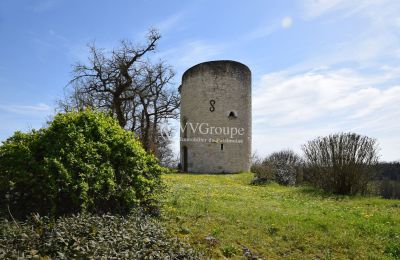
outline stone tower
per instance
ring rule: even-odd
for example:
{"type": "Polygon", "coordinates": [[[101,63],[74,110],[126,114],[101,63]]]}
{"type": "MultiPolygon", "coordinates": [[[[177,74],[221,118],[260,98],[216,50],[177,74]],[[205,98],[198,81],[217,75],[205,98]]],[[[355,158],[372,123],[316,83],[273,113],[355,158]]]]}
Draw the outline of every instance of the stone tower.
{"type": "Polygon", "coordinates": [[[180,88],[181,100],[180,158],[182,170],[186,172],[209,173],[230,173],[250,170],[251,150],[251,71],[247,66],[235,61],[221,60],[201,63],[190,68],[183,74],[180,88]]]}

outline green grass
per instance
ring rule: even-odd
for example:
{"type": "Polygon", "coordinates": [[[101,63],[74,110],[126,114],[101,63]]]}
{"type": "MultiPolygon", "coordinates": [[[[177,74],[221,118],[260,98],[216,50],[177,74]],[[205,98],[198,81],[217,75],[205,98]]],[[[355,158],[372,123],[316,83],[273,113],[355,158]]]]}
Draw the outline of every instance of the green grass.
{"type": "Polygon", "coordinates": [[[187,240],[208,256],[215,258],[227,256],[237,258],[243,258],[243,246],[254,253],[270,259],[282,258],[299,259],[391,259],[400,258],[400,200],[386,200],[374,197],[353,197],[328,195],[311,188],[303,187],[286,187],[273,184],[254,186],[249,184],[253,176],[249,173],[228,175],[172,174],[163,176],[168,188],[164,210],[164,221],[170,231],[187,240]]]}

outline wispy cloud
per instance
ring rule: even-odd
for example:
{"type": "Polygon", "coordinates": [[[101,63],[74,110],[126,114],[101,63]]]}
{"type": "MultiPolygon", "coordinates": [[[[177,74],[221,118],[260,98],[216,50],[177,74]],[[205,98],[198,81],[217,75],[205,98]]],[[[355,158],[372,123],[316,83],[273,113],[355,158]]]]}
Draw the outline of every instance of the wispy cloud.
{"type": "Polygon", "coordinates": [[[185,16],[185,14],[184,12],[180,12],[170,16],[163,20],[157,23],[156,23],[154,27],[159,30],[162,34],[164,34],[170,31],[170,30],[183,27],[183,23],[182,22],[185,16]]]}
{"type": "Polygon", "coordinates": [[[8,113],[19,114],[17,115],[35,116],[39,116],[41,117],[49,114],[53,111],[52,110],[50,106],[44,103],[37,103],[39,104],[29,105],[18,105],[0,104],[0,110],[2,110],[8,113]]]}
{"type": "Polygon", "coordinates": [[[265,23],[255,28],[242,37],[244,39],[247,41],[252,41],[261,39],[269,36],[281,29],[285,29],[290,28],[293,24],[293,18],[290,16],[285,16],[280,20],[276,20],[271,22],[265,23]]]}
{"type": "Polygon", "coordinates": [[[215,44],[209,43],[202,41],[190,41],[185,44],[182,50],[181,54],[181,58],[179,59],[179,63],[185,66],[189,66],[210,59],[215,58],[217,55],[221,53],[223,48],[221,44],[215,44]]]}
{"type": "Polygon", "coordinates": [[[394,111],[396,106],[400,106],[400,89],[397,85],[382,89],[373,84],[379,85],[385,83],[379,81],[385,77],[364,76],[349,69],[345,70],[340,70],[327,70],[312,72],[308,72],[291,76],[273,75],[264,75],[259,86],[255,92],[254,107],[256,120],[260,122],[268,121],[271,125],[289,125],[297,123],[302,123],[324,117],[329,113],[331,117],[334,113],[338,114],[344,119],[352,119],[367,116],[379,109],[384,109],[394,111]]]}
{"type": "Polygon", "coordinates": [[[369,12],[369,10],[385,8],[385,7],[392,6],[397,1],[383,0],[354,0],[350,1],[346,0],[303,0],[302,3],[303,4],[304,16],[307,19],[314,19],[321,16],[331,13],[335,12],[341,14],[336,17],[344,17],[360,13],[364,13],[369,12]]]}
{"type": "MultiPolygon", "coordinates": [[[[321,51],[314,51],[302,62],[277,72],[264,74],[255,86],[253,101],[253,133],[254,147],[262,154],[289,147],[299,151],[302,143],[317,136],[343,131],[352,131],[377,138],[381,145],[383,158],[387,160],[395,160],[400,158],[395,148],[400,145],[398,134],[400,130],[400,67],[398,62],[400,51],[399,43],[400,31],[400,20],[398,16],[400,5],[397,1],[386,1],[304,0],[303,5],[303,23],[310,23],[322,21],[330,23],[362,21],[364,25],[353,37],[334,41],[321,51]]],[[[283,19],[280,24],[283,28],[283,19]]]]}
{"type": "Polygon", "coordinates": [[[379,0],[375,1],[371,1],[357,0],[353,1],[339,0],[306,0],[301,2],[303,3],[303,13],[306,20],[310,20],[329,16],[328,20],[332,21],[339,20],[347,22],[363,22],[363,27],[349,39],[344,41],[339,40],[330,44],[331,48],[328,54],[317,53],[317,58],[313,59],[320,63],[331,64],[345,62],[356,62],[366,67],[372,63],[379,63],[383,60],[389,61],[400,57],[399,36],[400,38],[400,20],[398,15],[400,12],[400,3],[396,1],[379,0]]]}
{"type": "Polygon", "coordinates": [[[258,27],[246,34],[243,38],[249,41],[252,41],[267,37],[268,36],[275,32],[278,28],[279,30],[279,23],[275,22],[271,24],[269,24],[263,25],[258,27]]]}
{"type": "MultiPolygon", "coordinates": [[[[397,14],[400,13],[400,3],[392,1],[346,1],[332,0],[310,1],[306,0],[302,2],[306,8],[314,11],[308,11],[314,14],[313,19],[322,16],[333,14],[329,19],[331,24],[334,20],[339,20],[344,19],[345,14],[351,12],[352,17],[344,22],[360,21],[365,25],[350,37],[346,37],[331,41],[321,46],[321,50],[310,52],[306,59],[297,64],[292,64],[286,71],[296,72],[309,71],[317,67],[331,67],[342,68],[350,65],[352,67],[356,69],[361,69],[378,72],[385,67],[393,73],[398,74],[392,70],[398,68],[398,60],[400,56],[400,19],[397,14]]],[[[381,76],[389,76],[388,71],[384,71],[381,76]]]]}
{"type": "MultiPolygon", "coordinates": [[[[81,39],[78,41],[73,41],[64,36],[60,33],[53,29],[49,29],[46,33],[41,34],[33,31],[29,32],[32,42],[34,43],[35,49],[36,58],[43,62],[47,62],[53,59],[54,52],[64,56],[71,62],[82,61],[86,61],[88,56],[88,43],[94,42],[94,39],[90,39],[89,37],[85,39],[81,39]]],[[[109,44],[105,48],[103,43],[101,48],[108,50],[112,50],[111,44],[109,44]]]]}
{"type": "Polygon", "coordinates": [[[314,18],[322,15],[329,12],[339,10],[352,5],[361,4],[359,3],[363,1],[356,1],[336,0],[307,0],[303,1],[304,6],[303,7],[305,12],[305,16],[308,18],[314,18]]]}
{"type": "Polygon", "coordinates": [[[48,11],[54,8],[60,1],[61,0],[41,0],[39,1],[32,1],[32,10],[35,12],[39,13],[48,11]]]}
{"type": "Polygon", "coordinates": [[[188,68],[198,63],[214,59],[220,59],[220,55],[224,50],[224,45],[217,43],[212,43],[207,41],[199,40],[190,40],[183,43],[176,47],[157,53],[157,57],[168,60],[178,71],[182,72],[188,68]]]}

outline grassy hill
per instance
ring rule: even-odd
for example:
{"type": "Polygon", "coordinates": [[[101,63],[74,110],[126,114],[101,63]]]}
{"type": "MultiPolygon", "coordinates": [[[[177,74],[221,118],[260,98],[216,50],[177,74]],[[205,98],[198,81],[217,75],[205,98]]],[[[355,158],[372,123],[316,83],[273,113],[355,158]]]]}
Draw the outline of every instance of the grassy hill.
{"type": "Polygon", "coordinates": [[[253,186],[249,184],[253,176],[249,173],[231,175],[212,175],[178,174],[165,175],[164,178],[169,188],[165,199],[164,218],[167,228],[213,258],[227,256],[244,259],[244,251],[247,255],[254,254],[272,259],[280,258],[311,259],[393,259],[400,258],[400,200],[388,200],[372,197],[352,197],[328,195],[311,188],[303,187],[286,187],[275,184],[269,184],[262,186],[253,186]]]}

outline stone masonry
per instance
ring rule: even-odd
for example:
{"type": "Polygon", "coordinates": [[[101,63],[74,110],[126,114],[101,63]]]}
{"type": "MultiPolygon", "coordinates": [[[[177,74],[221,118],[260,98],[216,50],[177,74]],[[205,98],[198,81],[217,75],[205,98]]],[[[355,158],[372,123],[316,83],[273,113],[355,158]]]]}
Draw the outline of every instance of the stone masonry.
{"type": "Polygon", "coordinates": [[[250,171],[251,149],[251,70],[246,66],[238,62],[225,60],[200,63],[190,68],[183,75],[180,89],[181,97],[181,129],[180,134],[181,138],[180,147],[181,163],[182,169],[186,172],[209,173],[228,173],[250,171]]]}

